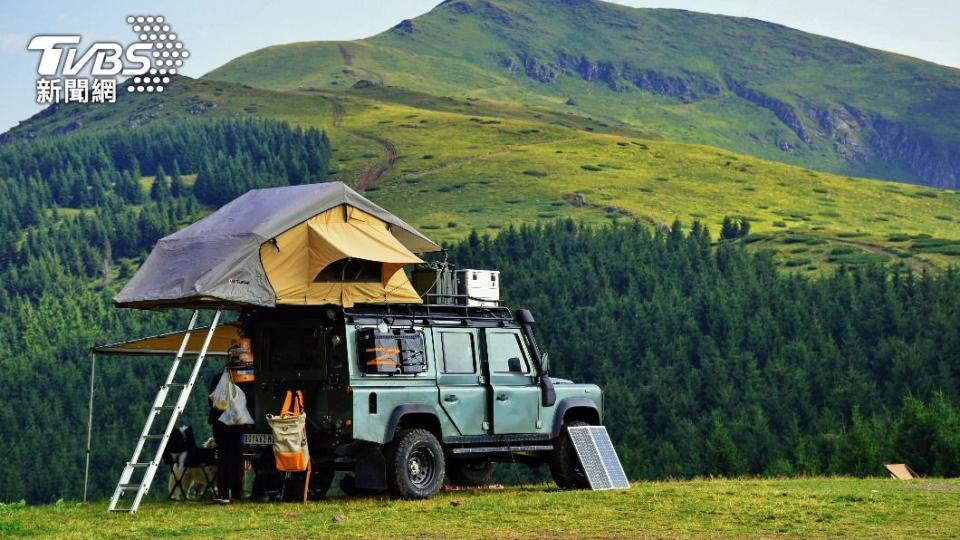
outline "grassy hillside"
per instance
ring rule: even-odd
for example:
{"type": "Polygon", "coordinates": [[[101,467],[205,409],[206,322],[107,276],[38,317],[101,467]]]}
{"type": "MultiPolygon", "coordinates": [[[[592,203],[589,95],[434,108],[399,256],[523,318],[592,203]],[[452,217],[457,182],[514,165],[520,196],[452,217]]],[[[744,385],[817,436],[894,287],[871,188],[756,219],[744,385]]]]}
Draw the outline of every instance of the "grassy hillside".
{"type": "Polygon", "coordinates": [[[385,85],[462,98],[473,97],[553,108],[655,131],[667,139],[717,146],[757,156],[845,174],[911,181],[941,187],[960,187],[960,117],[952,113],[960,103],[960,71],[756,20],[661,9],[637,9],[591,0],[459,0],[445,2],[430,12],[371,38],[347,42],[309,42],[269,47],[238,58],[209,73],[206,77],[280,90],[314,89],[337,90],[357,85],[385,85]]]}
{"type": "Polygon", "coordinates": [[[588,492],[562,492],[546,485],[482,492],[450,492],[426,501],[393,501],[379,498],[357,499],[336,498],[304,505],[241,503],[226,507],[204,503],[146,503],[135,516],[106,514],[106,500],[88,504],[66,503],[34,507],[0,506],[0,532],[9,537],[41,536],[67,538],[151,536],[176,536],[196,538],[249,538],[330,537],[371,538],[427,537],[434,538],[646,537],[657,538],[770,537],[805,538],[816,537],[951,538],[960,526],[960,519],[954,510],[960,503],[960,482],[934,479],[909,482],[871,479],[865,480],[812,478],[792,480],[697,480],[686,482],[637,483],[628,491],[588,492]]]}
{"type": "Polygon", "coordinates": [[[916,268],[960,261],[960,193],[828,174],[704,146],[665,141],[646,132],[567,114],[483,100],[444,98],[399,89],[363,88],[331,92],[318,90],[275,92],[222,82],[182,79],[161,96],[125,95],[117,107],[107,109],[73,107],[37,117],[12,133],[17,136],[78,130],[106,130],[187,119],[233,117],[266,117],[327,131],[334,147],[331,176],[352,184],[438,241],[456,241],[475,229],[494,233],[508,225],[567,217],[590,223],[636,218],[659,228],[677,219],[705,221],[716,238],[724,216],[748,217],[752,226],[751,246],[775,250],[784,268],[816,274],[839,264],[859,264],[877,261],[902,261],[916,268]]]}

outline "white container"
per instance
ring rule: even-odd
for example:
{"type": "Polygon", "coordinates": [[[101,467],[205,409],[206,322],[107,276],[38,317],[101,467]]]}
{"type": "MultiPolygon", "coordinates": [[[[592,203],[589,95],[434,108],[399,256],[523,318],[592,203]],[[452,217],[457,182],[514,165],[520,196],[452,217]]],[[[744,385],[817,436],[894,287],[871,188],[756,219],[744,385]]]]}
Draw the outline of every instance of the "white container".
{"type": "Polygon", "coordinates": [[[465,269],[456,271],[457,293],[462,296],[466,296],[466,306],[477,306],[494,307],[499,306],[500,294],[500,271],[486,270],[465,269]]]}

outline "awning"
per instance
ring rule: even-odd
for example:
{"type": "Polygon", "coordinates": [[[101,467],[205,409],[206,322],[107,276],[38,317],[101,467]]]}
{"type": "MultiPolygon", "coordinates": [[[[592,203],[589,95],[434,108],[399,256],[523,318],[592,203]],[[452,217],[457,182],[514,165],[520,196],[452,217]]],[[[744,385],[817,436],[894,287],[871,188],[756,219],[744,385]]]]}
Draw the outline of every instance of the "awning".
{"type": "MultiPolygon", "coordinates": [[[[172,356],[176,355],[182,342],[185,331],[179,331],[123,342],[93,347],[92,352],[101,355],[160,356],[172,356]]],[[[207,351],[207,356],[227,356],[229,349],[241,338],[238,326],[232,323],[217,326],[207,351]]],[[[191,334],[184,354],[199,354],[208,332],[208,327],[194,328],[191,334]]]]}

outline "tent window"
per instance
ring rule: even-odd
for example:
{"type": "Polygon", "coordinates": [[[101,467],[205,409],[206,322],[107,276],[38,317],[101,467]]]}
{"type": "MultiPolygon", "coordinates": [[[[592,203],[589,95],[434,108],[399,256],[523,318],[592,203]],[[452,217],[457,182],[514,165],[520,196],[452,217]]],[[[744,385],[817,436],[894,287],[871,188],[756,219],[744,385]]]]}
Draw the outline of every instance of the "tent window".
{"type": "Polygon", "coordinates": [[[382,263],[378,261],[373,261],[361,259],[344,258],[331,263],[318,273],[313,282],[318,283],[345,282],[350,283],[379,283],[382,278],[382,263]]]}

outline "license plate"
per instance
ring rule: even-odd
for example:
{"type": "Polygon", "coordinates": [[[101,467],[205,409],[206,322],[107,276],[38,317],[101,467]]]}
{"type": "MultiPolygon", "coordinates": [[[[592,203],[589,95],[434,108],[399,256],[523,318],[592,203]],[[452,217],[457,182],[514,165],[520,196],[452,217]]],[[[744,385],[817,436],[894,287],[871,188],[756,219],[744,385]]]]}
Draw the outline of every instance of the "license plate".
{"type": "Polygon", "coordinates": [[[269,445],[273,444],[273,434],[243,434],[243,444],[251,446],[269,445]]]}

